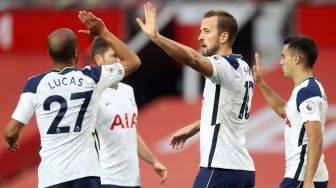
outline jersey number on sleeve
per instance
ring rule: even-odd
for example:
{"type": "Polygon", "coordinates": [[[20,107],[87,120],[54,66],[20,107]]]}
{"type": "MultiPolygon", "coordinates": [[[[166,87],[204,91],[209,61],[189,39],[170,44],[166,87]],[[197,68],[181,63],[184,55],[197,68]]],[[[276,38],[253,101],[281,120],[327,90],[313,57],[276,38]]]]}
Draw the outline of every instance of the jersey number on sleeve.
{"type": "MultiPolygon", "coordinates": [[[[43,104],[43,107],[45,111],[49,111],[52,103],[56,102],[60,104],[60,108],[56,116],[52,122],[47,132],[47,134],[53,134],[66,133],[70,132],[70,126],[57,127],[63,118],[67,110],[68,106],[66,99],[59,95],[54,95],[48,97],[43,104]]],[[[84,117],[84,115],[90,102],[93,91],[85,91],[87,92],[73,93],[71,95],[71,100],[84,99],[77,117],[75,124],[74,132],[80,132],[81,130],[82,124],[84,117]]]]}
{"type": "Polygon", "coordinates": [[[248,107],[249,101],[251,97],[253,89],[253,82],[251,81],[246,81],[245,84],[245,92],[242,105],[240,111],[238,118],[241,119],[246,118],[244,119],[248,119],[249,117],[249,111],[248,107]]]}

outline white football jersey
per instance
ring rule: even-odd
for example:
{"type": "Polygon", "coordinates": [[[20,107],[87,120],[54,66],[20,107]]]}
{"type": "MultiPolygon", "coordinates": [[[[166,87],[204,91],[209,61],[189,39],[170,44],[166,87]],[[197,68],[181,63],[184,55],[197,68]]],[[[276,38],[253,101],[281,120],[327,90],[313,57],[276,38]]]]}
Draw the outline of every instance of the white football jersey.
{"type": "MultiPolygon", "coordinates": [[[[287,103],[285,108],[286,116],[286,122],[284,138],[285,139],[286,169],[285,177],[292,178],[300,181],[304,181],[304,174],[306,169],[308,144],[308,137],[305,131],[304,123],[310,121],[319,121],[321,125],[322,133],[325,128],[326,115],[328,106],[325,92],[320,82],[314,77],[310,77],[295,87],[288,102],[287,103]]],[[[314,177],[314,181],[328,181],[328,171],[324,162],[324,156],[322,153],[316,173],[314,177]]]]}
{"type": "Polygon", "coordinates": [[[53,70],[30,78],[27,82],[20,97],[19,102],[11,118],[27,124],[35,111],[35,114],[41,140],[41,147],[40,152],[41,162],[38,169],[38,187],[45,187],[89,176],[99,176],[100,174],[97,149],[94,137],[94,127],[96,119],[98,104],[101,93],[113,83],[120,81],[124,75],[124,70],[121,64],[116,64],[98,67],[86,67],[82,70],[78,70],[72,67],[65,68],[61,71],[57,70],[53,70]]]}
{"type": "Polygon", "coordinates": [[[137,133],[136,128],[138,112],[133,90],[131,86],[119,82],[117,88],[107,88],[102,94],[99,104],[96,127],[98,138],[100,145],[99,156],[102,173],[101,174],[101,181],[103,185],[114,185],[131,187],[140,186],[140,177],[138,156],[137,149],[137,133]]]}
{"type": "Polygon", "coordinates": [[[200,127],[200,141],[201,159],[200,166],[205,167],[253,171],[255,170],[253,161],[248,152],[245,143],[245,130],[247,126],[247,120],[249,117],[253,92],[253,80],[250,68],[246,62],[241,59],[239,55],[221,56],[215,55],[207,58],[211,61],[213,68],[213,74],[210,78],[206,78],[203,96],[200,127]]]}

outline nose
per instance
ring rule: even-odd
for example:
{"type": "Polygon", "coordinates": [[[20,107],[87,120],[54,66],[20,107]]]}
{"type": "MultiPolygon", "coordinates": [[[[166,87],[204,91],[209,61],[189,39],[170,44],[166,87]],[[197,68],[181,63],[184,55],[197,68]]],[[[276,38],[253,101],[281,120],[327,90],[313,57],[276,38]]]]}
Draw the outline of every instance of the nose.
{"type": "Polygon", "coordinates": [[[198,37],[198,40],[201,41],[203,40],[203,35],[201,31],[198,37]]]}

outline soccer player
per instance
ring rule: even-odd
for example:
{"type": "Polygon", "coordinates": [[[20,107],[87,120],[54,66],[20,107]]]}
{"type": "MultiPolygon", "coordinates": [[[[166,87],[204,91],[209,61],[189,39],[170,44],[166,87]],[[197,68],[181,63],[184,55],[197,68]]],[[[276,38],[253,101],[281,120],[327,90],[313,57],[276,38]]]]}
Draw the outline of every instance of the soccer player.
{"type": "MultiPolygon", "coordinates": [[[[105,188],[140,187],[140,175],[138,155],[146,162],[153,166],[154,170],[161,176],[161,183],[164,183],[167,177],[167,169],[155,156],[149,149],[142,138],[137,132],[136,130],[138,111],[132,86],[120,82],[112,85],[103,91],[99,104],[98,113],[96,125],[97,135],[100,144],[99,157],[101,169],[101,178],[102,186],[105,188]]],[[[120,62],[113,49],[99,36],[94,39],[91,48],[91,53],[94,60],[97,65],[111,65],[120,62]]]]}
{"type": "Polygon", "coordinates": [[[34,112],[36,117],[38,127],[41,139],[41,148],[40,150],[41,162],[38,169],[38,187],[49,187],[53,188],[68,187],[80,187],[93,188],[100,187],[100,170],[98,158],[98,152],[95,148],[94,129],[99,99],[102,92],[112,84],[118,82],[138,68],[140,64],[140,58],[121,41],[108,30],[102,20],[91,13],[84,11],[80,11],[78,16],[88,29],[80,32],[87,33],[95,33],[102,37],[115,51],[121,61],[112,65],[107,65],[95,67],[85,67],[82,71],[75,68],[78,59],[77,48],[77,39],[75,34],[70,30],[65,28],[57,29],[48,36],[48,51],[53,63],[53,69],[30,78],[25,85],[17,106],[9,122],[5,128],[4,134],[8,145],[8,149],[12,151],[17,151],[19,138],[21,129],[28,123],[34,112]]]}
{"type": "Polygon", "coordinates": [[[232,53],[232,46],[235,40],[238,28],[236,19],[230,14],[223,10],[206,12],[201,23],[199,39],[202,49],[202,55],[193,49],[163,36],[158,32],[157,25],[156,10],[151,3],[144,4],[145,19],[145,23],[138,17],[137,21],[143,31],[155,44],[162,48],[165,52],[178,61],[187,65],[204,75],[206,79],[203,95],[203,100],[200,120],[176,132],[172,137],[171,144],[173,148],[179,148],[190,137],[199,132],[200,132],[200,149],[201,155],[200,170],[194,182],[193,188],[215,187],[228,188],[241,188],[254,187],[255,181],[255,170],[253,161],[248,152],[245,145],[245,131],[250,110],[253,91],[253,80],[250,68],[246,62],[238,55],[232,53]]]}
{"type": "Polygon", "coordinates": [[[260,63],[260,59],[258,54],[256,54],[256,64],[253,68],[253,76],[267,102],[277,114],[284,119],[285,127],[284,129],[285,139],[286,171],[282,182],[279,188],[295,188],[299,187],[310,188],[326,188],[328,183],[328,172],[324,160],[324,156],[322,152],[323,134],[326,119],[327,107],[327,98],[324,90],[321,84],[313,74],[312,69],[318,55],[318,50],[314,40],[306,36],[295,35],[287,37],[284,41],[284,45],[282,50],[280,63],[285,77],[290,78],[295,85],[290,98],[286,101],[271,89],[262,77],[260,63]]]}

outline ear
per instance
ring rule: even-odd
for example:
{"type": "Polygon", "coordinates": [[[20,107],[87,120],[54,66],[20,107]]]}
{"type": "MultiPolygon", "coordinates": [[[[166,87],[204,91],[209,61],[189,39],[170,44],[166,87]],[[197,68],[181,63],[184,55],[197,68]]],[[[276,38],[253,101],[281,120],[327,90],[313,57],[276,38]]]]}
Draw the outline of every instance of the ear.
{"type": "Polygon", "coordinates": [[[302,58],[298,55],[294,55],[294,62],[295,64],[299,64],[300,62],[300,58],[302,58]]]}
{"type": "Polygon", "coordinates": [[[222,32],[220,36],[220,39],[221,43],[226,43],[228,41],[229,37],[229,33],[227,32],[222,32]]]}
{"type": "Polygon", "coordinates": [[[94,55],[93,60],[94,58],[95,63],[98,65],[103,65],[103,61],[102,56],[98,55],[94,55]]]}

